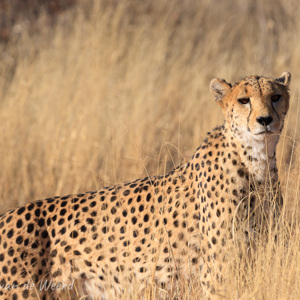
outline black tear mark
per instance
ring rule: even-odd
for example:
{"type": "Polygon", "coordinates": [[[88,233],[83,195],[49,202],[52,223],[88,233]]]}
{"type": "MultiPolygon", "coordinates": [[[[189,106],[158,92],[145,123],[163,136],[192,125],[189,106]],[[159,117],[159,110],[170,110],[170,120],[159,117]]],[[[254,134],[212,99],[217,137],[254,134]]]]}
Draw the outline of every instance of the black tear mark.
{"type": "Polygon", "coordinates": [[[279,114],[278,114],[273,105],[272,103],[271,106],[273,111],[274,111],[280,121],[280,119],[279,114]]]}

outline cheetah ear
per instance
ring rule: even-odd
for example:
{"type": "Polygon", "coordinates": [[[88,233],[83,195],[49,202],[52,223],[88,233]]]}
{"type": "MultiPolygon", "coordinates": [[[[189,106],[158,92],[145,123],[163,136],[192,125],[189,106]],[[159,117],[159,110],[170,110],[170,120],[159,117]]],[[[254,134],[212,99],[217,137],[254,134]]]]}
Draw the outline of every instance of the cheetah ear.
{"type": "Polygon", "coordinates": [[[210,85],[210,91],[213,96],[218,103],[219,104],[222,106],[222,100],[226,93],[231,90],[231,85],[227,83],[224,79],[217,79],[219,78],[211,80],[210,85]]]}
{"type": "Polygon", "coordinates": [[[275,81],[276,81],[281,84],[287,86],[290,84],[291,78],[291,74],[289,72],[286,72],[282,73],[280,77],[275,79],[275,81]]]}

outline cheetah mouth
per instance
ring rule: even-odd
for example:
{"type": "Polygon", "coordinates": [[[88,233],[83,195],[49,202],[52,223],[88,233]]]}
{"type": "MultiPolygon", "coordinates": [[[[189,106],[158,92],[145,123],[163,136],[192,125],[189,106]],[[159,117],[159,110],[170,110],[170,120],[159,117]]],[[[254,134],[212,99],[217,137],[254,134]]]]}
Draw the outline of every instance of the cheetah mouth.
{"type": "Polygon", "coordinates": [[[262,131],[256,134],[257,135],[267,135],[274,134],[274,132],[270,130],[266,130],[262,131]]]}

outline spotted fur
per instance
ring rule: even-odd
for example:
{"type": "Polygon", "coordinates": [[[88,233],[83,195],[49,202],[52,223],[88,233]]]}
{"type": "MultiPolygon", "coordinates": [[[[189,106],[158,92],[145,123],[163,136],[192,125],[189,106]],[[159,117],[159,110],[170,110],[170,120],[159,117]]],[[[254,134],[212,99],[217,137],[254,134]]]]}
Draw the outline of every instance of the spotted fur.
{"type": "MultiPolygon", "coordinates": [[[[200,278],[204,292],[209,298],[220,288],[226,263],[224,248],[232,238],[232,225],[236,215],[240,221],[249,220],[245,233],[249,233],[256,225],[258,199],[253,192],[265,191],[266,182],[271,182],[270,189],[277,188],[277,174],[275,150],[289,105],[288,87],[290,80],[290,73],[284,73],[277,79],[255,76],[250,76],[233,85],[221,79],[213,79],[210,85],[211,93],[221,107],[225,117],[225,124],[215,128],[206,138],[189,161],[166,175],[145,178],[82,194],[59,197],[32,202],[4,214],[0,221],[0,299],[59,299],[59,290],[39,290],[39,284],[46,280],[67,285],[76,280],[77,295],[88,295],[90,299],[104,299],[120,295],[131,286],[141,293],[148,284],[156,283],[168,289],[180,274],[189,279],[200,278]],[[28,281],[35,283],[35,288],[28,289],[28,281]],[[5,284],[11,288],[4,289],[5,284]]],[[[275,203],[279,208],[282,204],[281,197],[277,197],[275,203]]],[[[263,202],[264,208],[269,207],[263,202]]]]}

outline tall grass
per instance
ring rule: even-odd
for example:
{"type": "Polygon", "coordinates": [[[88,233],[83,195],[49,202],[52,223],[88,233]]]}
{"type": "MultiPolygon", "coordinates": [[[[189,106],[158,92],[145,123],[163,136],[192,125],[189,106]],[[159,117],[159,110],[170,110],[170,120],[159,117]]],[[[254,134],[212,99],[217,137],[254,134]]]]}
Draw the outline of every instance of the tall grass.
{"type": "MultiPolygon", "coordinates": [[[[46,26],[45,18],[39,18],[36,33],[29,33],[26,29],[1,48],[0,85],[0,159],[0,194],[1,212],[35,199],[56,195],[76,193],[140,177],[165,173],[179,163],[188,159],[200,144],[206,132],[223,120],[221,112],[209,94],[208,85],[211,78],[220,77],[232,82],[250,74],[277,76],[286,71],[292,72],[291,107],[287,120],[287,125],[279,146],[278,161],[285,200],[284,219],[282,223],[282,235],[289,238],[275,245],[271,243],[259,245],[251,266],[245,267],[248,262],[246,258],[234,268],[227,285],[228,299],[294,299],[300,298],[299,223],[299,137],[299,111],[300,49],[300,9],[297,1],[236,1],[212,1],[174,0],[146,1],[128,0],[122,1],[84,1],[60,17],[55,27],[46,26]]],[[[201,293],[198,286],[191,295],[188,289],[180,289],[180,298],[198,298],[201,293]]]]}

